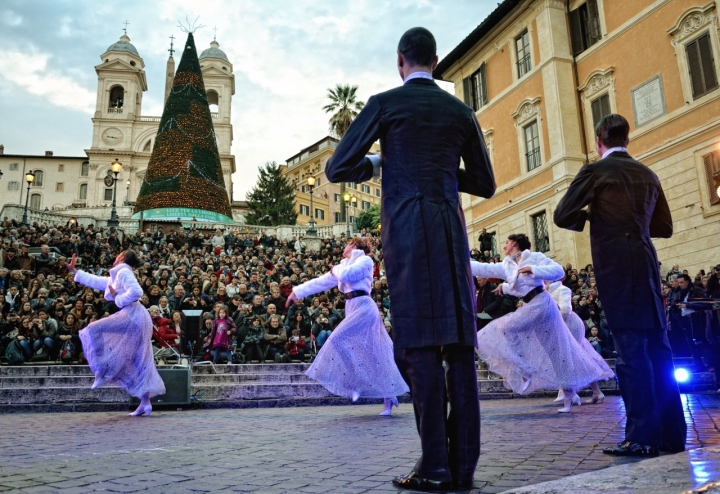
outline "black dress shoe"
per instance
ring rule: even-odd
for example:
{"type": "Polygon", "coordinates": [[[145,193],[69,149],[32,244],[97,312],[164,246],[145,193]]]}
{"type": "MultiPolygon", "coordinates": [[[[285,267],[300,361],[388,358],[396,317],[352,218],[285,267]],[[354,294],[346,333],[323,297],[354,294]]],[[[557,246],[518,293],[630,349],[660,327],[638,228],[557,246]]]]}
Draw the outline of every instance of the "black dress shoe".
{"type": "Polygon", "coordinates": [[[626,440],[619,443],[615,446],[603,449],[603,453],[617,456],[640,457],[655,457],[659,456],[658,448],[654,446],[648,446],[626,440]]]}
{"type": "Polygon", "coordinates": [[[459,491],[466,491],[470,490],[474,488],[474,485],[473,480],[456,480],[454,481],[453,482],[453,489],[459,491]]]}
{"type": "Polygon", "coordinates": [[[425,492],[445,492],[452,491],[454,487],[452,481],[438,481],[419,477],[413,469],[407,476],[400,476],[393,479],[392,483],[396,486],[400,488],[425,492]]]}

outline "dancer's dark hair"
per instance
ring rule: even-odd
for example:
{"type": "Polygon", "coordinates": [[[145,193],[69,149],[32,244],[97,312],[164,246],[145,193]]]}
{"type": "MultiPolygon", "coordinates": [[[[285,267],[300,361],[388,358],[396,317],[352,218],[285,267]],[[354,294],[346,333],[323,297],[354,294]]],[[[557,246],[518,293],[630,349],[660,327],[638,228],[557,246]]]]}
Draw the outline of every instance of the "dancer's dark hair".
{"type": "Polygon", "coordinates": [[[127,264],[133,268],[134,268],[140,265],[140,261],[136,254],[133,250],[128,249],[124,254],[124,263],[127,264]]]}
{"type": "Polygon", "coordinates": [[[600,140],[603,145],[608,148],[617,147],[626,147],[629,141],[629,132],[630,130],[628,121],[622,116],[618,114],[608,114],[599,121],[595,128],[595,134],[600,140]]]}
{"type": "Polygon", "coordinates": [[[508,240],[515,241],[518,247],[521,251],[528,250],[531,248],[531,243],[527,236],[522,233],[515,234],[509,235],[508,240]]]}
{"type": "Polygon", "coordinates": [[[398,46],[398,50],[409,64],[413,66],[417,66],[430,67],[436,54],[436,42],[434,37],[428,29],[421,27],[416,27],[410,29],[404,33],[399,42],[398,46]]]}

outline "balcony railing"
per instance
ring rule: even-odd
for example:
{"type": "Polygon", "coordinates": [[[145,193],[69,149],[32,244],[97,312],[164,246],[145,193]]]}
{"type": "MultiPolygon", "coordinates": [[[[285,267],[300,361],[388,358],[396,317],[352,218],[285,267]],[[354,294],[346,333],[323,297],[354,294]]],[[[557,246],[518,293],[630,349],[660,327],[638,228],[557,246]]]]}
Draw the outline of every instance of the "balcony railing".
{"type": "Polygon", "coordinates": [[[123,113],[123,108],[108,108],[108,113],[123,113]]]}
{"type": "Polygon", "coordinates": [[[138,119],[142,122],[158,122],[158,124],[161,120],[161,117],[156,117],[146,116],[144,117],[142,116],[138,119]]]}

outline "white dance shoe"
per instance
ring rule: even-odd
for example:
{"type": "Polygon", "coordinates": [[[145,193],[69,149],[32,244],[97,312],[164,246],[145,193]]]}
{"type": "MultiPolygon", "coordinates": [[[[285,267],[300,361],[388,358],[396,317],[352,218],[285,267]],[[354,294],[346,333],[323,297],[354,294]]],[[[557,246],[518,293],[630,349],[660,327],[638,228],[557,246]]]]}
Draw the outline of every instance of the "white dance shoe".
{"type": "Polygon", "coordinates": [[[393,406],[398,407],[399,403],[396,397],[391,397],[393,398],[385,398],[384,401],[384,407],[385,407],[383,411],[379,413],[379,416],[388,416],[392,415],[392,408],[393,406]]]}
{"type": "Polygon", "coordinates": [[[135,417],[144,415],[145,416],[150,416],[152,409],[152,405],[149,405],[145,406],[139,406],[135,411],[128,414],[130,416],[131,416],[135,417]]]}

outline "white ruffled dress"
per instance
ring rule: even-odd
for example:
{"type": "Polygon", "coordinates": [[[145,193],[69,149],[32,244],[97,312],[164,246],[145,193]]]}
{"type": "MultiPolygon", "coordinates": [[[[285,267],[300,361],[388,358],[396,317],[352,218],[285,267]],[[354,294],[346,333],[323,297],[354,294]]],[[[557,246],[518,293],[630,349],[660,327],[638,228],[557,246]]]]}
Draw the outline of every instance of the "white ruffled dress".
{"type": "Polygon", "coordinates": [[[121,310],[110,316],[91,323],[79,333],[85,357],[95,376],[95,387],[103,385],[116,385],[122,387],[131,395],[139,398],[147,393],[150,397],[165,394],[165,386],[156,369],[151,345],[152,323],[149,313],[138,301],[142,294],[142,290],[134,275],[131,267],[123,263],[110,269],[110,277],[100,277],[78,270],[75,276],[75,281],[91,288],[104,291],[104,298],[115,303],[121,310]],[[109,290],[111,284],[118,294],[114,298],[109,290]]]}
{"type": "MultiPolygon", "coordinates": [[[[581,389],[593,382],[604,378],[603,370],[581,347],[567,328],[556,303],[548,291],[543,291],[516,311],[494,320],[478,333],[478,354],[487,363],[491,371],[502,376],[507,386],[517,393],[526,394],[542,389],[581,389]],[[529,386],[523,391],[524,380],[530,380],[529,386]]],[[[504,279],[503,293],[522,298],[534,288],[543,286],[543,280],[554,281],[563,277],[563,267],[541,253],[524,250],[516,262],[508,256],[499,264],[488,264],[471,261],[472,272],[474,276],[504,279]],[[532,268],[532,274],[518,274],[519,269],[526,266],[532,268]]]]}

